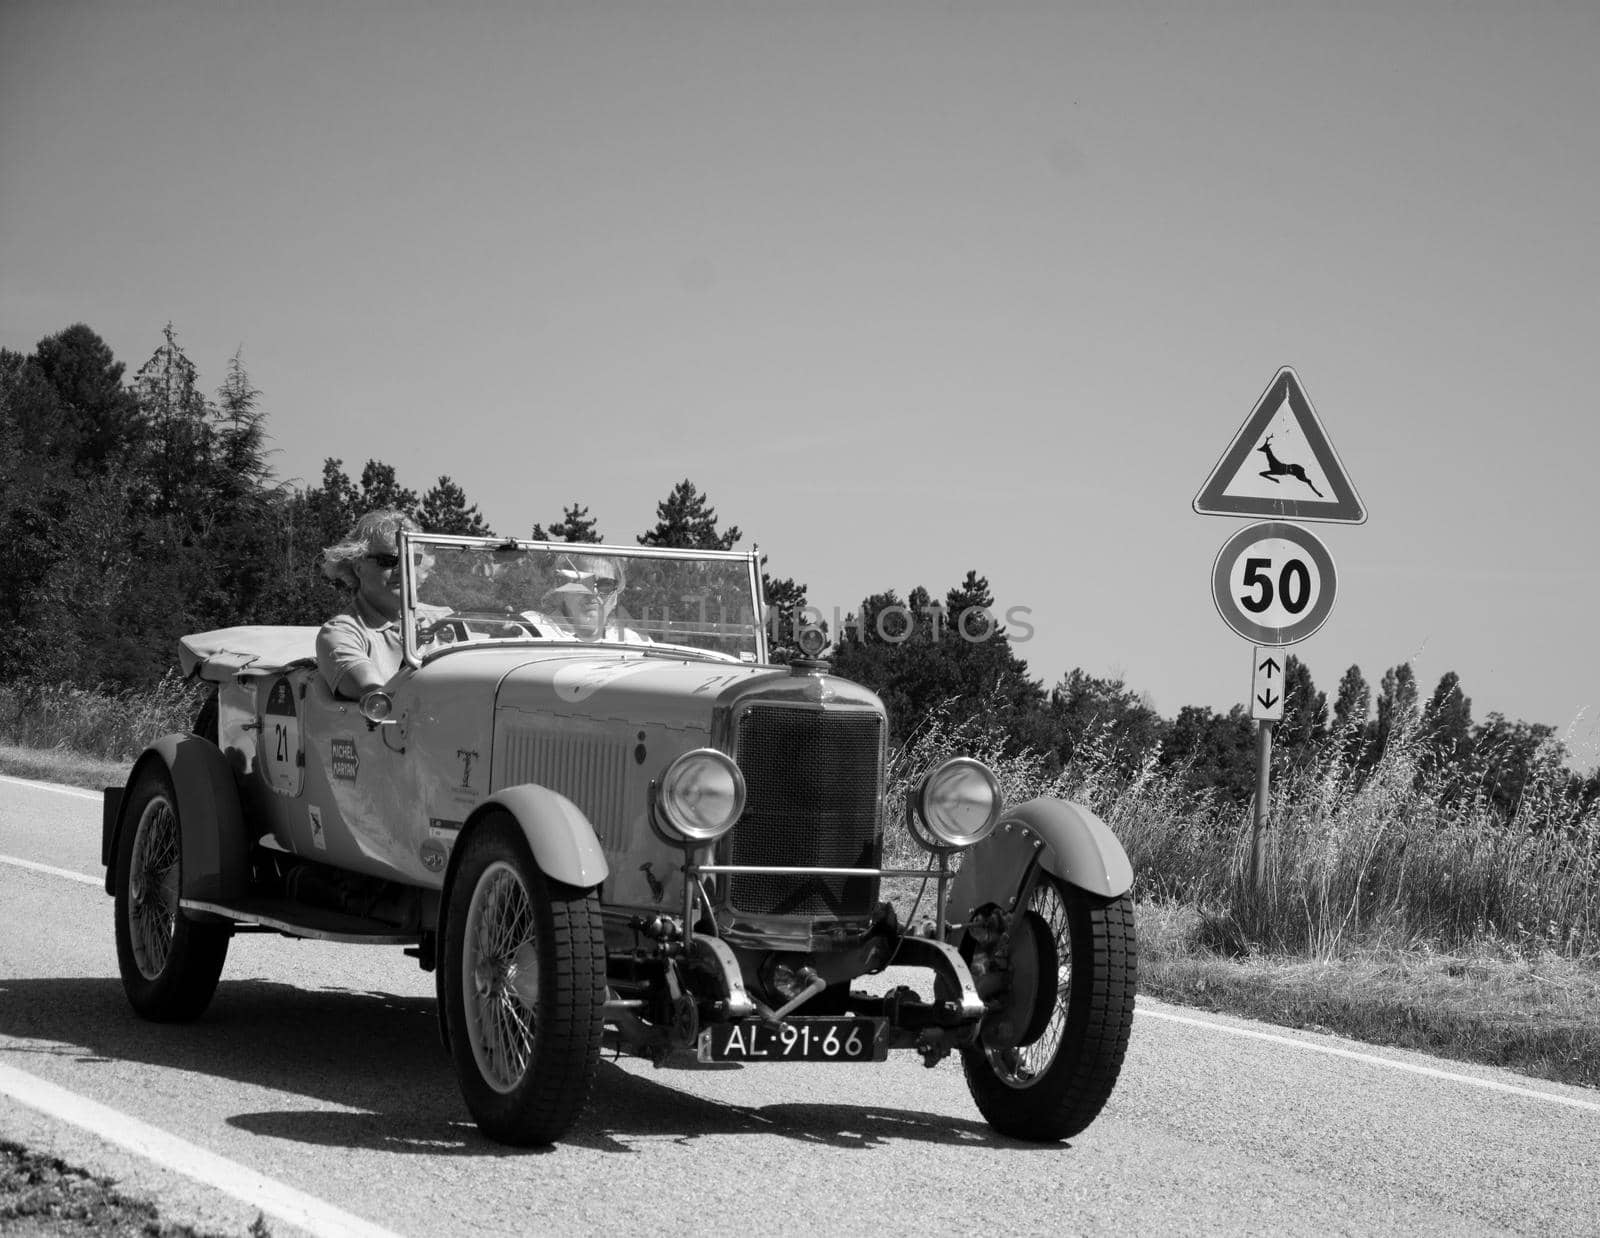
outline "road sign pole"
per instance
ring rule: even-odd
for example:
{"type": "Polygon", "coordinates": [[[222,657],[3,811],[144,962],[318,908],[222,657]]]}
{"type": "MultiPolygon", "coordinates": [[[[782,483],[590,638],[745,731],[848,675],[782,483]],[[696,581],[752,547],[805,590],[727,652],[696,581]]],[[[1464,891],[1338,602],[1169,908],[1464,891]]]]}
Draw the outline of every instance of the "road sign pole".
{"type": "Polygon", "coordinates": [[[1251,894],[1259,896],[1265,874],[1266,839],[1270,816],[1270,774],[1272,743],[1274,722],[1264,720],[1258,723],[1257,750],[1257,778],[1249,877],[1251,894]]]}

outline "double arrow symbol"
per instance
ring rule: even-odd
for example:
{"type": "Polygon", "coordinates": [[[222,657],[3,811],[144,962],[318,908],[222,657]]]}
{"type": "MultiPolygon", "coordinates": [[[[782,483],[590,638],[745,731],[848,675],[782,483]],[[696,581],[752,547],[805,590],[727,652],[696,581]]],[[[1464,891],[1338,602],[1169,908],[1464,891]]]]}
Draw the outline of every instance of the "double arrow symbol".
{"type": "MultiPolygon", "coordinates": [[[[1266,672],[1266,678],[1270,681],[1273,675],[1279,671],[1280,667],[1270,655],[1267,660],[1257,666],[1257,670],[1266,672]]],[[[1264,708],[1271,709],[1281,698],[1274,696],[1269,685],[1264,695],[1259,693],[1256,699],[1264,708]]]]}

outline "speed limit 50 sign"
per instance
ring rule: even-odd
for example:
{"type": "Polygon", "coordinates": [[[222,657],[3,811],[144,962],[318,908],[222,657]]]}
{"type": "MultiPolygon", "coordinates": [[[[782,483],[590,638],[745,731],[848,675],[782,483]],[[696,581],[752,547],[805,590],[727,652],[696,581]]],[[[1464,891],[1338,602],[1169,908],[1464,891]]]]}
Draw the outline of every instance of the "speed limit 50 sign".
{"type": "Polygon", "coordinates": [[[1240,636],[1259,645],[1282,646],[1305,640],[1321,628],[1331,610],[1337,589],[1336,570],[1331,556],[1320,540],[1306,529],[1288,523],[1273,521],[1256,523],[1234,534],[1219,551],[1212,572],[1213,599],[1223,620],[1240,636]]]}

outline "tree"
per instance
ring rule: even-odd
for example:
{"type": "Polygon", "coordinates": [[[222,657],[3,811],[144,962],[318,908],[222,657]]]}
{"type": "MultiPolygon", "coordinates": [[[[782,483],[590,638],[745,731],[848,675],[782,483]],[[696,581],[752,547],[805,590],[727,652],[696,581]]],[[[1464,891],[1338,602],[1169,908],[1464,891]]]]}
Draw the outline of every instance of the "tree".
{"type": "Polygon", "coordinates": [[[32,427],[50,454],[68,458],[73,464],[102,472],[117,466],[138,444],[145,428],[138,400],[123,386],[124,364],[116,361],[108,345],[85,324],[80,323],[39,341],[32,360],[56,396],[53,428],[36,422],[32,427]]]}
{"type": "Polygon", "coordinates": [[[1308,667],[1295,655],[1286,655],[1283,670],[1284,717],[1274,730],[1284,751],[1291,763],[1302,764],[1311,759],[1317,746],[1328,735],[1326,694],[1317,690],[1308,667]]]}
{"type": "Polygon", "coordinates": [[[1096,745],[1115,754],[1115,766],[1125,774],[1132,774],[1162,741],[1163,721],[1145,698],[1128,688],[1122,677],[1097,677],[1075,667],[1050,692],[1046,711],[1055,726],[1052,746],[1064,763],[1089,746],[1096,745]]]}
{"type": "Polygon", "coordinates": [[[464,490],[447,475],[441,475],[436,484],[423,495],[418,520],[426,532],[454,535],[492,536],[492,532],[475,504],[468,504],[464,490]]]}
{"type": "Polygon", "coordinates": [[[416,518],[419,495],[413,490],[399,486],[394,467],[369,458],[364,467],[361,476],[357,514],[383,509],[399,511],[416,518]]]}
{"type": "Polygon", "coordinates": [[[227,478],[234,498],[241,499],[262,494],[269,486],[272,471],[267,462],[265,415],[259,407],[261,392],[253,386],[243,364],[240,350],[229,359],[227,376],[218,391],[216,418],[217,463],[223,476],[227,478]]]}
{"type": "Polygon", "coordinates": [[[1215,714],[1209,707],[1183,706],[1169,728],[1161,759],[1162,766],[1168,768],[1186,764],[1185,781],[1189,789],[1200,792],[1214,791],[1236,804],[1246,804],[1254,794],[1256,777],[1255,726],[1243,705],[1234,705],[1226,715],[1215,714]]]}
{"type": "Polygon", "coordinates": [[[1565,746],[1554,740],[1554,728],[1547,725],[1508,721],[1500,712],[1491,712],[1485,722],[1474,728],[1472,735],[1472,749],[1480,783],[1494,805],[1509,819],[1514,815],[1525,791],[1538,775],[1558,770],[1565,757],[1565,746]]]}
{"type": "Polygon", "coordinates": [[[1333,710],[1333,729],[1340,738],[1346,762],[1354,762],[1358,757],[1367,731],[1371,706],[1371,690],[1358,665],[1352,664],[1341,677],[1333,710]]]}
{"type": "Polygon", "coordinates": [[[859,614],[847,617],[833,651],[838,673],[867,685],[881,696],[889,713],[892,739],[903,740],[936,711],[957,723],[982,714],[1007,734],[1013,748],[1023,742],[1019,723],[1042,703],[1042,688],[1028,676],[1026,663],[1014,655],[1004,628],[993,621],[987,581],[970,571],[961,585],[947,592],[943,606],[934,603],[925,587],[914,588],[904,604],[893,590],[865,598],[859,614]]]}
{"type": "Polygon", "coordinates": [[[718,517],[707,496],[701,495],[688,478],[675,486],[671,494],[657,504],[657,524],[652,530],[635,538],[640,545],[697,549],[730,550],[743,534],[737,526],[731,527],[725,532],[717,531],[718,517]]]}
{"type": "Polygon", "coordinates": [[[1472,747],[1471,701],[1462,693],[1458,674],[1452,670],[1443,675],[1422,712],[1421,723],[1422,738],[1433,764],[1437,767],[1462,765],[1470,758],[1472,747]]]}
{"type": "Polygon", "coordinates": [[[791,578],[775,579],[762,572],[763,598],[766,608],[764,620],[767,630],[770,660],[776,663],[786,664],[801,653],[797,638],[802,622],[802,614],[807,605],[806,585],[796,582],[791,578]]]}
{"type": "Polygon", "coordinates": [[[553,524],[548,530],[540,522],[533,525],[530,536],[534,541],[563,541],[569,543],[599,543],[604,539],[595,531],[596,521],[590,517],[588,508],[575,502],[565,508],[562,520],[553,524]]]}
{"type": "Polygon", "coordinates": [[[1413,669],[1408,662],[1388,669],[1381,682],[1376,721],[1373,729],[1369,757],[1373,761],[1381,755],[1395,731],[1405,733],[1417,722],[1417,688],[1413,669]]]}
{"type": "Polygon", "coordinates": [[[208,495],[214,446],[210,407],[198,387],[198,370],[179,345],[173,325],[169,322],[163,330],[164,341],[135,375],[133,389],[148,425],[144,472],[148,480],[150,509],[156,514],[183,520],[193,529],[203,528],[214,511],[208,495]]]}

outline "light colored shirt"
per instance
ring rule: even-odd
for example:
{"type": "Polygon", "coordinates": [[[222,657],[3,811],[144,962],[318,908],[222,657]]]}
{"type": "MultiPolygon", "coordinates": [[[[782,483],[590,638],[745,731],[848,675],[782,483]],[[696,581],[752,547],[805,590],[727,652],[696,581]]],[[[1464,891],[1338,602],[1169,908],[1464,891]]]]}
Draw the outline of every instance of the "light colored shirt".
{"type": "Polygon", "coordinates": [[[358,597],[350,611],[335,616],[322,626],[316,640],[317,659],[320,672],[333,693],[354,699],[361,694],[349,681],[353,673],[364,667],[381,683],[386,683],[398,672],[403,660],[402,632],[398,622],[386,620],[379,616],[358,597]]]}

